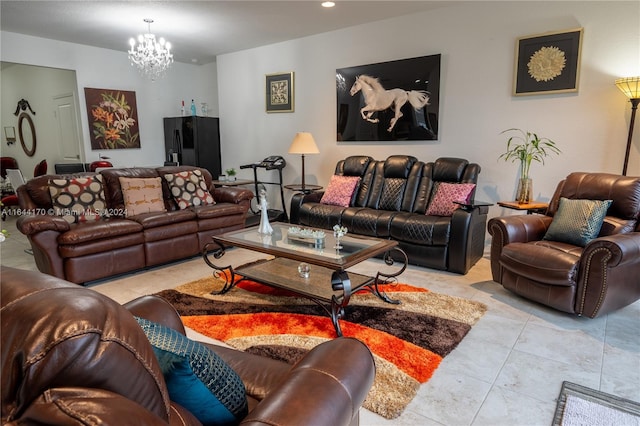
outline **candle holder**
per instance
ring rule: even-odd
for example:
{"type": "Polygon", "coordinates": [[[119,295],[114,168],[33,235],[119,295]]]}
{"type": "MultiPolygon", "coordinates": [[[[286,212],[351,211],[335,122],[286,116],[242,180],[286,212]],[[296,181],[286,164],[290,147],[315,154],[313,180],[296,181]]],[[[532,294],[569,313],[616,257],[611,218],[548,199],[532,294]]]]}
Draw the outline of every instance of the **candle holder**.
{"type": "Polygon", "coordinates": [[[335,224],[333,228],[334,234],[335,240],[336,238],[336,243],[334,247],[337,251],[343,248],[341,244],[341,238],[347,234],[348,230],[346,227],[335,224]]]}
{"type": "Polygon", "coordinates": [[[297,269],[298,269],[299,276],[302,278],[309,278],[310,272],[310,265],[304,262],[303,262],[299,264],[297,269]]]}

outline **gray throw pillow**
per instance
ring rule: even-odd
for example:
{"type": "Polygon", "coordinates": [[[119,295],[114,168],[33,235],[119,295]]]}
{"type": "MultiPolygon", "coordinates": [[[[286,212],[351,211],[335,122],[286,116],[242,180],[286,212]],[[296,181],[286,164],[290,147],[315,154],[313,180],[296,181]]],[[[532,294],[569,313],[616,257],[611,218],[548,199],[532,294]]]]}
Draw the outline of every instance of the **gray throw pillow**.
{"type": "Polygon", "coordinates": [[[560,197],[559,207],[544,237],[545,240],[563,242],[583,247],[590,241],[598,236],[608,209],[613,200],[599,200],[569,199],[560,197]]]}

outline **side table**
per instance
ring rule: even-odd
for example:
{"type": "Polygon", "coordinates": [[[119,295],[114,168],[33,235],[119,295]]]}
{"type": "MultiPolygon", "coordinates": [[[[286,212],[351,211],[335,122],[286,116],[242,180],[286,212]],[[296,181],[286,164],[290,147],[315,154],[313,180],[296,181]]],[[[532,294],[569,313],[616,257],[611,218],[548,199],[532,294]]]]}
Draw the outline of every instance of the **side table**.
{"type": "Polygon", "coordinates": [[[212,180],[212,184],[216,187],[229,186],[254,185],[254,180],[249,180],[237,179],[233,181],[227,180],[212,180]]]}
{"type": "Polygon", "coordinates": [[[549,203],[539,202],[533,201],[529,203],[520,203],[516,201],[499,201],[497,204],[502,207],[516,210],[525,211],[529,214],[537,213],[544,214],[549,206],[549,203]]]}
{"type": "Polygon", "coordinates": [[[304,186],[300,184],[293,184],[289,185],[284,185],[284,188],[294,191],[299,192],[306,194],[317,191],[318,191],[324,188],[323,187],[318,185],[304,185],[304,186]]]}

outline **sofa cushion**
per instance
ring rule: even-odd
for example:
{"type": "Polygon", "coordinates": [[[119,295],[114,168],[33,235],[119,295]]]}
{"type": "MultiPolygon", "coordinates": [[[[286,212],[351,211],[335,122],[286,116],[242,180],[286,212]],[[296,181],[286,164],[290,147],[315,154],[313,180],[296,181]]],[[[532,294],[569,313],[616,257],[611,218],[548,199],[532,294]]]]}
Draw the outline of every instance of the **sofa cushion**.
{"type": "Polygon", "coordinates": [[[152,228],[175,224],[183,222],[192,221],[196,220],[196,214],[190,210],[177,210],[173,211],[157,212],[144,213],[136,216],[131,219],[142,225],[144,229],[152,228]]]}
{"type": "Polygon", "coordinates": [[[171,400],[184,407],[205,425],[218,425],[237,424],[248,412],[248,408],[245,387],[240,377],[214,352],[205,346],[188,338],[177,331],[165,326],[136,316],[136,319],[149,339],[162,370],[171,400]]]}
{"type": "Polygon", "coordinates": [[[504,245],[499,261],[502,267],[516,274],[536,282],[543,282],[550,285],[559,286],[575,286],[578,278],[578,267],[583,249],[569,244],[542,240],[533,242],[524,243],[518,242],[504,245]]]}
{"type": "Polygon", "coordinates": [[[135,178],[119,177],[119,179],[123,194],[125,209],[125,216],[128,217],[140,214],[154,212],[161,212],[166,211],[163,199],[162,192],[161,177],[149,178],[135,178]]]}
{"type": "Polygon", "coordinates": [[[163,175],[167,182],[172,195],[177,204],[180,209],[185,209],[192,206],[197,206],[211,204],[215,203],[213,197],[209,191],[201,171],[197,170],[184,171],[173,174],[167,174],[163,175]]]}
{"type": "Polygon", "coordinates": [[[75,223],[99,220],[106,211],[106,205],[102,181],[102,177],[99,175],[84,177],[72,177],[64,179],[49,179],[49,189],[55,214],[61,216],[70,223],[75,223]]]}
{"type": "Polygon", "coordinates": [[[475,188],[476,185],[472,183],[465,183],[459,184],[444,182],[439,182],[435,190],[435,193],[426,211],[426,215],[443,216],[451,216],[456,209],[460,207],[459,205],[454,203],[454,201],[468,202],[471,194],[475,188]]]}
{"type": "Polygon", "coordinates": [[[544,237],[545,240],[557,241],[584,247],[588,242],[597,237],[601,229],[607,211],[613,200],[597,200],[569,199],[561,196],[558,209],[544,237]]]}
{"type": "Polygon", "coordinates": [[[358,183],[361,177],[356,176],[349,176],[333,175],[327,188],[322,197],[320,203],[325,204],[347,207],[350,205],[351,199],[358,183]]]}
{"type": "Polygon", "coordinates": [[[124,235],[141,233],[143,229],[141,225],[133,220],[118,218],[108,218],[100,221],[89,223],[81,223],[71,226],[70,230],[59,235],[57,239],[58,244],[62,245],[67,244],[80,244],[102,239],[112,239],[124,235]]]}

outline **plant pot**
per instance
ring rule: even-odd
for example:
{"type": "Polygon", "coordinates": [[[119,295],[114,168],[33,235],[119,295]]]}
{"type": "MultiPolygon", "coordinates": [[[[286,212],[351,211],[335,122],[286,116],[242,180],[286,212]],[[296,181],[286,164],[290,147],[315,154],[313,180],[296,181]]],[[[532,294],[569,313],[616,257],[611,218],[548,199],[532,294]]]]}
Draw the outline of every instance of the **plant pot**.
{"type": "Polygon", "coordinates": [[[516,201],[520,204],[527,204],[533,201],[533,193],[532,178],[520,178],[519,181],[516,196],[516,201]]]}
{"type": "Polygon", "coordinates": [[[236,176],[228,176],[227,179],[229,181],[236,181],[236,176]]]}

